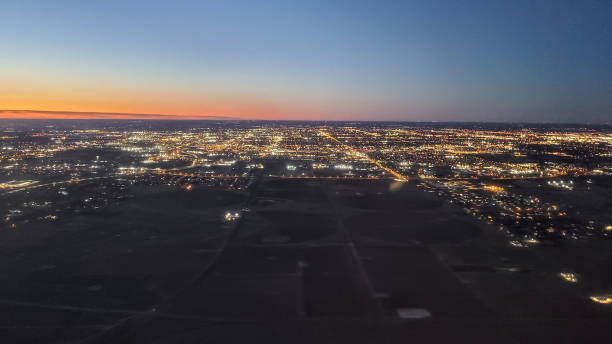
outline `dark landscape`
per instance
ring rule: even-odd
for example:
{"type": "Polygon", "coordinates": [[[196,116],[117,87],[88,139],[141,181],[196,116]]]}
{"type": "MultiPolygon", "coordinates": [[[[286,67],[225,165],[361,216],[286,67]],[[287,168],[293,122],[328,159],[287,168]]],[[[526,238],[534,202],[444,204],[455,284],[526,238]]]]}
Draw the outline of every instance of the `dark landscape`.
{"type": "MultiPolygon", "coordinates": [[[[606,336],[612,320],[612,309],[607,301],[612,289],[612,254],[606,228],[589,230],[590,221],[562,222],[577,235],[564,239],[549,231],[532,233],[522,222],[505,227],[501,220],[471,214],[468,203],[458,201],[441,186],[445,179],[434,180],[416,173],[404,179],[383,174],[374,164],[369,175],[362,178],[327,170],[328,177],[303,164],[306,159],[267,155],[265,141],[274,141],[273,150],[294,145],[293,132],[316,129],[304,123],[293,129],[282,126],[259,138],[262,147],[245,160],[206,174],[205,158],[189,153],[203,143],[190,139],[153,169],[125,173],[117,166],[139,160],[129,149],[118,150],[98,131],[92,134],[67,129],[41,128],[36,135],[4,130],[12,143],[32,148],[29,137],[38,137],[38,159],[29,159],[25,149],[4,157],[5,165],[19,159],[20,170],[8,168],[1,198],[6,218],[1,234],[0,282],[2,315],[1,336],[13,343],[45,342],[134,343],[215,342],[313,342],[404,342],[408,337],[419,342],[445,341],[476,342],[589,342],[606,336]],[[57,165],[66,164],[72,172],[65,183],[57,165]],[[22,179],[41,181],[24,187],[8,181],[22,179]],[[95,147],[81,147],[79,135],[95,135],[86,141],[95,147]],[[39,172],[44,165],[54,164],[55,173],[39,172]],[[66,136],[58,146],[52,142],[56,135],[66,136]]],[[[589,188],[602,194],[592,200],[602,208],[602,214],[591,213],[590,199],[575,195],[580,189],[549,195],[555,188],[540,189],[541,180],[503,181],[484,176],[475,184],[492,182],[514,193],[534,193],[542,199],[549,197],[583,217],[609,220],[609,175],[590,176],[588,171],[573,178],[579,184],[590,178],[589,188]]],[[[237,149],[248,150],[243,142],[210,155],[232,160],[237,149]]],[[[241,141],[262,124],[243,123],[241,141]]],[[[313,160],[324,164],[330,153],[318,153],[313,160]]],[[[328,127],[330,131],[353,130],[345,125],[328,127]]],[[[307,155],[318,148],[305,145],[301,153],[307,155]]],[[[485,199],[481,212],[494,200],[485,199]]],[[[372,130],[374,124],[361,126],[361,130],[372,130]]],[[[346,150],[341,144],[326,149],[346,150]]],[[[135,142],[133,147],[152,147],[135,142]]],[[[349,159],[343,164],[359,164],[349,159]]],[[[194,136],[199,131],[187,129],[194,136]]]]}

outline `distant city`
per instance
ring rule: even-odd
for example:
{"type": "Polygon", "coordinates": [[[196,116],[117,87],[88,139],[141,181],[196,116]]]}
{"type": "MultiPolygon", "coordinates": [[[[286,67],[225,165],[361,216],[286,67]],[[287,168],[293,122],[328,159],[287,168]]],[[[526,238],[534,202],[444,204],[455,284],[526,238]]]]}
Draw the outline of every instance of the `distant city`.
{"type": "Polygon", "coordinates": [[[22,342],[144,343],[159,342],[243,342],[252,337],[269,341],[378,343],[382,337],[401,344],[408,338],[446,342],[457,336],[469,342],[504,342],[574,341],[597,342],[609,332],[606,321],[612,317],[612,252],[609,248],[612,229],[612,128],[605,126],[463,123],[83,120],[4,120],[0,121],[0,310],[6,317],[0,336],[22,342]]]}
{"type": "Polygon", "coordinates": [[[95,180],[117,186],[110,193],[85,195],[78,205],[71,204],[69,210],[47,200],[37,200],[12,206],[5,215],[4,227],[16,228],[24,222],[55,220],[65,212],[99,209],[124,196],[122,184],[166,185],[189,190],[195,185],[216,185],[238,190],[248,187],[256,174],[263,170],[266,178],[297,179],[393,180],[399,182],[416,183],[419,187],[463,208],[466,214],[496,225],[509,235],[511,246],[526,247],[560,240],[612,236],[612,213],[605,211],[612,179],[612,130],[607,127],[556,127],[481,124],[461,125],[383,123],[233,122],[198,122],[187,124],[174,121],[174,126],[195,126],[173,130],[150,127],[156,122],[126,121],[130,130],[115,122],[61,121],[26,130],[4,125],[0,155],[0,187],[6,196],[37,189],[56,190],[63,195],[70,186],[95,180]],[[91,127],[76,128],[73,122],[91,127]]]}

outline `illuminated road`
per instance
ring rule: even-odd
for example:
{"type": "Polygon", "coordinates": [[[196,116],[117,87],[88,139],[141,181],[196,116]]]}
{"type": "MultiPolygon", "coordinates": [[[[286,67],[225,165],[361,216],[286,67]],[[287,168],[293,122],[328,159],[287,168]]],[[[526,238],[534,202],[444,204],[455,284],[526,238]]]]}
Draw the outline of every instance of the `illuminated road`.
{"type": "Polygon", "coordinates": [[[347,148],[353,152],[359,155],[364,157],[372,163],[399,179],[403,181],[408,181],[409,177],[403,175],[385,166],[380,162],[370,157],[365,153],[359,151],[355,148],[338,140],[338,139],[334,137],[330,134],[325,131],[321,130],[319,132],[323,135],[336,142],[347,148]]]}
{"type": "MultiPolygon", "coordinates": [[[[376,180],[387,179],[382,177],[372,176],[304,176],[280,175],[267,175],[266,177],[270,178],[289,179],[314,179],[327,180],[331,179],[346,180],[376,180]]],[[[237,175],[232,175],[216,174],[218,175],[208,174],[189,173],[181,172],[174,172],[174,170],[160,170],[156,171],[151,171],[151,172],[162,175],[171,175],[183,177],[203,178],[220,179],[248,178],[251,176],[249,175],[245,176],[237,175]]]]}
{"type": "Polygon", "coordinates": [[[62,181],[53,182],[42,184],[38,184],[31,186],[26,187],[12,190],[6,192],[5,194],[10,194],[22,191],[25,191],[39,188],[47,186],[54,186],[64,184],[77,183],[85,181],[89,181],[110,178],[115,177],[121,174],[110,174],[112,175],[105,176],[85,178],[73,179],[62,181]]]}
{"type": "MultiPolygon", "coordinates": [[[[142,174],[149,173],[153,174],[177,176],[182,178],[187,177],[206,179],[227,179],[250,178],[251,175],[244,176],[236,175],[226,175],[198,174],[194,173],[176,172],[180,169],[154,170],[141,168],[141,169],[134,171],[116,173],[106,176],[73,179],[42,184],[38,184],[22,188],[15,189],[4,192],[4,194],[9,194],[36,189],[49,186],[53,186],[105,179],[129,175],[142,174]]],[[[304,176],[268,175],[268,178],[290,179],[327,180],[383,180],[388,178],[373,176],[304,176]]]]}

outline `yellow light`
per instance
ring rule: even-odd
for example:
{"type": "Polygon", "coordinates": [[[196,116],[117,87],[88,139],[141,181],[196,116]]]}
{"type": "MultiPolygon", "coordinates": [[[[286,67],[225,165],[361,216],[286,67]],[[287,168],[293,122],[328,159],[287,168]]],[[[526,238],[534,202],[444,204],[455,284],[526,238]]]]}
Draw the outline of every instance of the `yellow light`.
{"type": "Polygon", "coordinates": [[[569,272],[561,272],[559,275],[565,280],[572,283],[576,283],[578,282],[578,278],[577,274],[569,272]]]}
{"type": "Polygon", "coordinates": [[[591,296],[590,299],[594,302],[604,304],[608,304],[612,303],[612,297],[611,299],[609,295],[600,295],[596,296],[591,296]]]}
{"type": "Polygon", "coordinates": [[[485,190],[497,193],[503,192],[504,190],[504,188],[496,185],[484,185],[483,188],[485,190]]]}
{"type": "Polygon", "coordinates": [[[534,238],[527,238],[529,239],[525,239],[524,242],[527,243],[531,244],[535,244],[539,243],[539,240],[538,240],[534,238]]]}
{"type": "Polygon", "coordinates": [[[191,185],[187,185],[186,188],[186,190],[189,191],[194,187],[190,184],[191,185]]]}

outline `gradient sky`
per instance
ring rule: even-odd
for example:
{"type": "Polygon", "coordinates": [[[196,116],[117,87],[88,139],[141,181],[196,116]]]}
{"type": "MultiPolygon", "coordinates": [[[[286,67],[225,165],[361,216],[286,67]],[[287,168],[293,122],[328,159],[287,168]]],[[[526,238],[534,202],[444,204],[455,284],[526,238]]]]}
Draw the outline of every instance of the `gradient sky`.
{"type": "MultiPolygon", "coordinates": [[[[183,115],[192,118],[202,115],[270,119],[361,120],[612,122],[612,0],[495,1],[227,1],[48,1],[4,0],[0,2],[0,110],[60,111],[56,112],[32,112],[30,116],[62,116],[62,111],[83,112],[80,117],[95,116],[94,112],[183,115]]],[[[29,115],[2,111],[0,117],[29,115]]]]}

